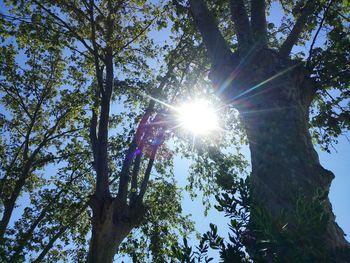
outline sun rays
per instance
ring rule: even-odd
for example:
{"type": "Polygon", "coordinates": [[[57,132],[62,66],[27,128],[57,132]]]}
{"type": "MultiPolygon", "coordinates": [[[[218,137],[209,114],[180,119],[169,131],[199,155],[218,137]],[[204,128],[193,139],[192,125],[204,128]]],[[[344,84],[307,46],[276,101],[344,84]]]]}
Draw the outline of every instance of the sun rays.
{"type": "Polygon", "coordinates": [[[217,110],[212,107],[209,100],[201,99],[195,99],[182,104],[178,106],[174,106],[148,95],[144,95],[147,97],[161,104],[169,109],[168,115],[166,119],[163,123],[168,125],[168,129],[172,130],[178,128],[182,128],[187,131],[193,134],[193,136],[200,135],[206,135],[210,134],[214,130],[220,129],[219,124],[217,113],[216,114],[217,110]]]}

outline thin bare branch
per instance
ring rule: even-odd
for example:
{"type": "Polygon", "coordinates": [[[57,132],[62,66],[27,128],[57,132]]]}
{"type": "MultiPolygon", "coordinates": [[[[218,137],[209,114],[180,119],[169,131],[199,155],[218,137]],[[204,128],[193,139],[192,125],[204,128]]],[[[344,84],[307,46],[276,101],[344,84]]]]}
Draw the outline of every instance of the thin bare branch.
{"type": "Polygon", "coordinates": [[[117,55],[120,51],[121,52],[128,47],[140,37],[147,31],[157,18],[158,17],[154,17],[139,33],[128,41],[116,51],[113,55],[113,57],[117,55]]]}
{"type": "Polygon", "coordinates": [[[309,67],[311,62],[313,49],[316,42],[318,36],[323,26],[325,19],[330,8],[333,2],[333,0],[330,0],[324,11],[323,16],[321,20],[318,28],[315,34],[312,42],[310,46],[308,59],[307,60],[306,67],[309,67]]]}

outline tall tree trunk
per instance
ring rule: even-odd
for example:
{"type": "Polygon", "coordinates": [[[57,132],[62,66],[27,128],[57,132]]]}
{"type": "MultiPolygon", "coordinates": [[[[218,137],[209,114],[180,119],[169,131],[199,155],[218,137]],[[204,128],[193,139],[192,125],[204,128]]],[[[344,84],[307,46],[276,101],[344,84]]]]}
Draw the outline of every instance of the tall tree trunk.
{"type": "Polygon", "coordinates": [[[91,206],[93,211],[92,226],[92,234],[88,257],[88,263],[111,263],[120,245],[127,235],[131,232],[133,228],[139,224],[143,217],[144,213],[143,207],[131,207],[118,199],[119,198],[107,198],[103,200],[99,200],[93,196],[91,200],[91,206]]]}
{"type": "MultiPolygon", "coordinates": [[[[242,71],[242,76],[238,78],[237,86],[254,87],[251,91],[242,96],[236,104],[246,130],[250,148],[252,165],[251,186],[253,204],[262,207],[275,219],[280,218],[282,210],[286,211],[285,216],[286,229],[292,231],[297,222],[294,216],[298,205],[295,201],[299,192],[305,198],[305,202],[311,203],[317,191],[329,192],[331,182],[334,177],[333,173],[323,168],[320,164],[318,156],[313,147],[311,137],[308,130],[309,126],[309,109],[315,90],[314,84],[302,66],[297,66],[291,61],[281,61],[273,55],[272,51],[260,53],[247,68],[250,73],[249,78],[242,71]],[[260,84],[269,79],[271,80],[262,85],[260,84]]],[[[326,247],[332,251],[348,246],[343,232],[336,223],[329,200],[325,199],[324,212],[330,216],[322,237],[326,247]]],[[[256,225],[261,218],[255,213],[253,205],[251,220],[252,225],[256,225]]]]}

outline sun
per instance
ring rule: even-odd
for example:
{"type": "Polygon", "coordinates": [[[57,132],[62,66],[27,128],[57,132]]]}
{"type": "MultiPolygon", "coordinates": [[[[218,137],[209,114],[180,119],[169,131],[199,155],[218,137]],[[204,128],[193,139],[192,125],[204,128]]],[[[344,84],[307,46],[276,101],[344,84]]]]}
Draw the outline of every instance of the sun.
{"type": "Polygon", "coordinates": [[[202,135],[207,134],[217,129],[218,129],[218,118],[215,110],[211,107],[209,102],[204,100],[199,100],[190,102],[184,104],[178,108],[178,118],[180,125],[191,132],[196,135],[202,135]]]}

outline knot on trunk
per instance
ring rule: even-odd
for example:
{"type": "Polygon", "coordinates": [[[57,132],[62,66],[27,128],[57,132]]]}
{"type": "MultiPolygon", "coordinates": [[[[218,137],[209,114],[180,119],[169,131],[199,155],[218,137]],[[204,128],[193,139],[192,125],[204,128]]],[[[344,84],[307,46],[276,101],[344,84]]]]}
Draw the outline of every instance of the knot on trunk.
{"type": "Polygon", "coordinates": [[[334,173],[326,169],[321,166],[320,167],[322,171],[320,178],[321,180],[321,184],[326,192],[330,190],[331,183],[334,178],[335,178],[334,173]]]}
{"type": "Polygon", "coordinates": [[[93,214],[93,220],[96,221],[96,220],[100,222],[100,223],[105,221],[107,216],[111,211],[112,207],[111,205],[113,202],[113,198],[109,197],[105,197],[103,198],[96,195],[91,195],[88,203],[92,210],[93,214]]]}
{"type": "Polygon", "coordinates": [[[130,205],[124,201],[119,198],[101,198],[95,195],[90,196],[89,204],[93,212],[93,221],[97,224],[103,224],[107,221],[111,221],[116,227],[120,224],[126,225],[130,225],[130,227],[134,227],[140,225],[144,219],[147,212],[146,207],[142,204],[138,204],[130,205]]]}
{"type": "Polygon", "coordinates": [[[129,224],[133,227],[138,226],[143,220],[147,211],[143,204],[139,204],[136,206],[131,206],[128,204],[124,202],[120,201],[120,199],[116,198],[114,200],[114,206],[113,204],[114,209],[113,220],[115,224],[118,224],[118,222],[129,224]]]}

